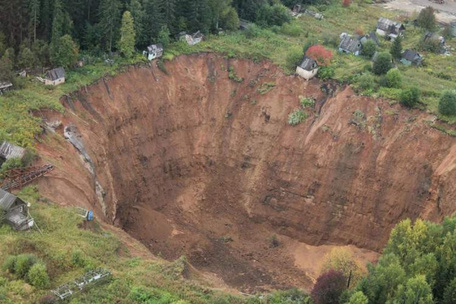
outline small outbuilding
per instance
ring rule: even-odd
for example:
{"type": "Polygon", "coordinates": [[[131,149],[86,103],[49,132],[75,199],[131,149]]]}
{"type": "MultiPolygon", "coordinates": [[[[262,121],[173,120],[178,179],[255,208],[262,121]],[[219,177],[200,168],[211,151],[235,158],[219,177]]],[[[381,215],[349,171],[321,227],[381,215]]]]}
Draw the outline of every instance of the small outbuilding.
{"type": "Polygon", "coordinates": [[[203,40],[204,36],[200,31],[197,31],[197,32],[192,35],[191,35],[184,33],[181,34],[180,40],[186,41],[188,45],[192,46],[197,44],[201,42],[203,40]]]}
{"type": "Polygon", "coordinates": [[[51,85],[55,86],[65,83],[65,79],[66,75],[64,68],[60,67],[58,68],[47,71],[44,79],[44,83],[47,85],[51,85]]]}
{"type": "Polygon", "coordinates": [[[383,36],[384,37],[388,40],[394,40],[399,36],[403,36],[404,30],[405,32],[405,27],[402,23],[396,22],[386,18],[380,17],[377,23],[377,27],[376,32],[379,36],[383,36]]]}
{"type": "Polygon", "coordinates": [[[34,220],[30,217],[29,212],[29,205],[21,199],[14,195],[0,188],[0,212],[2,212],[2,219],[16,230],[22,231],[31,228],[34,224],[34,220]]]}
{"type": "Polygon", "coordinates": [[[13,86],[11,82],[4,82],[0,81],[0,95],[7,91],[9,91],[13,86]]]}
{"type": "Polygon", "coordinates": [[[10,143],[6,141],[5,141],[0,144],[0,166],[7,160],[12,158],[16,158],[21,159],[25,156],[26,152],[26,149],[17,146],[10,143]]]}
{"type": "Polygon", "coordinates": [[[317,62],[313,59],[307,56],[304,56],[304,57],[301,64],[296,68],[296,73],[303,78],[307,80],[309,80],[316,76],[316,75],[318,71],[318,66],[317,62]]]}
{"type": "Polygon", "coordinates": [[[353,37],[343,32],[340,36],[341,42],[340,40],[339,48],[339,52],[343,52],[349,54],[351,53],[357,56],[361,54],[362,46],[361,40],[357,37],[353,37]]]}
{"type": "Polygon", "coordinates": [[[406,49],[402,55],[402,57],[400,61],[405,65],[409,66],[412,65],[419,66],[422,64],[423,58],[419,53],[415,51],[410,49],[406,49]]]}
{"type": "Polygon", "coordinates": [[[154,44],[147,47],[147,51],[144,51],[143,54],[149,59],[147,60],[151,60],[162,57],[164,52],[164,49],[162,44],[154,44]]]}

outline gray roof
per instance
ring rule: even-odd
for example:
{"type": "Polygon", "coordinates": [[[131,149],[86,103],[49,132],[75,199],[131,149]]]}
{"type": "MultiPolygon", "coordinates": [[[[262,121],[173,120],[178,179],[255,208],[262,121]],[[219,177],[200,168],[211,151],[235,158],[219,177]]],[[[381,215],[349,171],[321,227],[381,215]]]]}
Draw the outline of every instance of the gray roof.
{"type": "Polygon", "coordinates": [[[360,51],[362,47],[361,41],[357,38],[352,37],[348,35],[346,35],[341,38],[341,41],[339,45],[339,48],[346,51],[353,52],[360,51]]]}
{"type": "Polygon", "coordinates": [[[25,204],[25,202],[20,199],[16,196],[8,192],[7,192],[0,188],[0,209],[4,211],[8,211],[17,199],[20,203],[25,204]]]}
{"type": "Polygon", "coordinates": [[[421,55],[417,52],[413,50],[409,49],[406,49],[402,55],[402,58],[412,62],[416,60],[421,58],[421,55]]]}
{"type": "Polygon", "coordinates": [[[400,30],[404,30],[405,28],[402,23],[397,22],[390,20],[386,18],[380,17],[377,24],[377,28],[382,30],[386,32],[395,32],[400,30]]]}
{"type": "Polygon", "coordinates": [[[47,80],[49,80],[53,81],[61,78],[65,78],[65,70],[61,67],[54,69],[47,72],[45,77],[46,77],[47,80]]]}
{"type": "Polygon", "coordinates": [[[25,154],[26,150],[23,148],[14,145],[6,141],[4,141],[0,146],[0,157],[5,158],[3,159],[18,158],[22,158],[25,154]]]}
{"type": "Polygon", "coordinates": [[[157,51],[163,51],[164,49],[162,44],[154,44],[147,47],[149,53],[151,53],[157,51]]]}
{"type": "Polygon", "coordinates": [[[4,82],[0,81],[0,89],[5,89],[11,87],[12,87],[12,83],[10,82],[4,82]]]}
{"type": "Polygon", "coordinates": [[[298,66],[305,70],[310,71],[318,67],[318,66],[317,62],[313,59],[307,56],[304,56],[304,57],[301,64],[298,66]]]}
{"type": "Polygon", "coordinates": [[[372,40],[377,45],[379,45],[379,41],[377,36],[375,32],[371,32],[371,33],[365,35],[360,39],[362,44],[365,44],[368,40],[372,40]]]}

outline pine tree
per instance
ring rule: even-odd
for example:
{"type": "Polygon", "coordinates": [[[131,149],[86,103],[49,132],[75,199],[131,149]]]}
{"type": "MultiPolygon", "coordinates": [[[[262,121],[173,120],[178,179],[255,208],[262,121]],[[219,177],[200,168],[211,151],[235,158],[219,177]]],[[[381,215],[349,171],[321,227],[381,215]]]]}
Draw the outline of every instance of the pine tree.
{"type": "Polygon", "coordinates": [[[148,43],[146,39],[145,40],[144,26],[145,12],[141,3],[139,0],[131,0],[129,4],[127,5],[127,9],[131,14],[134,21],[134,25],[136,36],[136,40],[138,45],[144,46],[148,43]]]}
{"type": "Polygon", "coordinates": [[[117,0],[102,0],[99,7],[100,19],[99,25],[101,30],[102,37],[106,40],[106,46],[109,51],[112,52],[112,44],[114,39],[116,35],[116,31],[118,27],[120,16],[120,2],[117,0]]]}
{"type": "Polygon", "coordinates": [[[64,8],[61,0],[56,0],[54,6],[52,26],[51,37],[51,44],[54,44],[63,36],[71,33],[72,21],[67,12],[64,8]]]}
{"type": "Polygon", "coordinates": [[[167,27],[173,32],[174,32],[176,15],[176,0],[159,0],[159,4],[161,12],[161,14],[166,22],[167,27]]]}
{"type": "Polygon", "coordinates": [[[392,45],[391,44],[390,52],[393,58],[396,59],[400,59],[402,55],[402,40],[401,36],[398,36],[394,41],[392,45]]]}
{"type": "Polygon", "coordinates": [[[129,11],[125,11],[122,18],[121,37],[119,43],[119,48],[122,53],[128,58],[132,57],[134,53],[135,42],[135,38],[134,21],[129,11]]]}
{"type": "Polygon", "coordinates": [[[53,46],[51,50],[51,63],[55,66],[71,67],[75,64],[78,58],[79,51],[77,46],[72,39],[70,35],[65,35],[60,38],[57,41],[53,46]]]}
{"type": "Polygon", "coordinates": [[[32,29],[33,29],[33,41],[35,42],[37,38],[37,28],[39,23],[40,5],[40,1],[38,0],[29,0],[28,6],[29,6],[30,21],[32,29]]]}
{"type": "Polygon", "coordinates": [[[159,6],[158,0],[145,0],[144,4],[145,14],[145,18],[146,22],[144,23],[145,27],[146,38],[149,43],[157,38],[160,30],[165,23],[159,6]]]}

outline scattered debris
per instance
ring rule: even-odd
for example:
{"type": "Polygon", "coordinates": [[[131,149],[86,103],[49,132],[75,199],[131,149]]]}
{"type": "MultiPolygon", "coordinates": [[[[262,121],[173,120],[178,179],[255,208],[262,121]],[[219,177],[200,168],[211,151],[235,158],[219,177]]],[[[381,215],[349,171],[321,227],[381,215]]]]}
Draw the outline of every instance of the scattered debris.
{"type": "Polygon", "coordinates": [[[307,9],[303,12],[308,15],[313,17],[319,20],[323,20],[324,18],[324,16],[320,13],[314,12],[310,10],[307,9]]]}
{"type": "Polygon", "coordinates": [[[76,207],[77,216],[78,215],[82,217],[88,221],[92,221],[94,217],[93,212],[92,210],[88,210],[84,208],[80,207],[76,207]]]}
{"type": "Polygon", "coordinates": [[[9,90],[13,87],[13,84],[10,82],[0,82],[0,95],[1,95],[5,92],[9,90]]]}
{"type": "Polygon", "coordinates": [[[25,156],[26,152],[26,149],[20,147],[12,144],[6,141],[4,141],[0,146],[0,166],[7,160],[12,158],[16,158],[21,159],[25,156]]]}
{"type": "Polygon", "coordinates": [[[26,230],[34,226],[34,221],[31,217],[28,211],[30,206],[29,203],[24,202],[23,200],[12,194],[0,188],[0,212],[2,212],[4,216],[4,220],[11,226],[16,230],[21,231],[26,230]]]}
{"type": "Polygon", "coordinates": [[[55,168],[52,164],[48,164],[41,167],[36,166],[32,166],[24,168],[17,168],[11,169],[6,173],[6,177],[3,182],[1,188],[6,191],[16,189],[20,189],[34,180],[38,178],[43,176],[55,168]]]}
{"type": "Polygon", "coordinates": [[[192,35],[190,35],[185,32],[183,32],[179,34],[180,38],[180,40],[185,41],[186,41],[188,45],[192,46],[197,44],[201,42],[203,40],[204,36],[200,31],[198,31],[192,35]]]}

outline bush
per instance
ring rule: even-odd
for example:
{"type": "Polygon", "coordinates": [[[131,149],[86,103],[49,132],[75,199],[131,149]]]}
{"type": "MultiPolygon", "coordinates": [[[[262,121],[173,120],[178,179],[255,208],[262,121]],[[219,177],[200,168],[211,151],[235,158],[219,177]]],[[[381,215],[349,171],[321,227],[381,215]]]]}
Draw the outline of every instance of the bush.
{"type": "Polygon", "coordinates": [[[434,30],[436,26],[436,21],[435,10],[431,7],[430,6],[421,10],[417,19],[417,25],[421,27],[430,31],[434,30]]]}
{"type": "Polygon", "coordinates": [[[401,36],[398,36],[393,42],[390,49],[390,53],[394,59],[400,59],[402,55],[402,40],[401,36]]]}
{"type": "Polygon", "coordinates": [[[14,273],[15,269],[16,262],[18,257],[11,255],[7,257],[3,263],[2,267],[3,271],[7,271],[11,273],[14,273]]]}
{"type": "Polygon", "coordinates": [[[419,89],[415,87],[410,88],[410,89],[402,91],[400,95],[400,103],[405,106],[409,108],[411,108],[415,106],[419,101],[421,93],[419,89]]]}
{"type": "Polygon", "coordinates": [[[48,274],[47,273],[46,267],[44,264],[40,263],[35,263],[30,269],[28,272],[27,277],[29,283],[39,289],[43,289],[49,286],[50,283],[48,274]]]}
{"type": "Polygon", "coordinates": [[[358,82],[358,86],[361,90],[365,90],[365,91],[373,89],[375,84],[375,80],[372,74],[368,73],[365,73],[359,77],[358,82]]]}
{"type": "Polygon", "coordinates": [[[307,50],[306,55],[311,58],[315,60],[321,66],[325,66],[329,65],[333,56],[332,52],[329,50],[325,49],[325,47],[321,45],[313,45],[307,50]]]}
{"type": "Polygon", "coordinates": [[[438,108],[440,113],[444,115],[456,115],[456,91],[447,91],[445,92],[444,92],[439,101],[439,106],[438,108]]]}
{"type": "Polygon", "coordinates": [[[377,46],[375,42],[370,39],[364,43],[362,50],[362,55],[367,58],[371,59],[377,50],[377,46]]]}
{"type": "Polygon", "coordinates": [[[280,4],[268,5],[270,4],[264,4],[258,12],[256,22],[261,25],[268,26],[273,26],[275,25],[280,26],[287,22],[291,21],[291,16],[288,12],[288,9],[284,6],[280,4]]]}
{"type": "Polygon", "coordinates": [[[424,39],[424,36],[419,42],[417,46],[418,50],[423,51],[431,52],[435,53],[439,53],[441,50],[441,46],[440,42],[438,38],[432,38],[424,39]]]}
{"type": "Polygon", "coordinates": [[[39,304],[53,304],[58,303],[56,297],[52,295],[46,295],[42,297],[41,297],[39,301],[39,304]]]}
{"type": "Polygon", "coordinates": [[[299,48],[292,48],[288,53],[286,57],[286,66],[290,71],[294,71],[299,64],[301,64],[301,60],[303,59],[303,54],[299,48]]]}
{"type": "Polygon", "coordinates": [[[18,278],[26,278],[27,274],[32,266],[36,263],[38,259],[35,255],[29,254],[22,254],[17,256],[17,258],[14,269],[14,272],[18,278]]]}
{"type": "Polygon", "coordinates": [[[303,108],[312,107],[314,107],[315,103],[315,100],[312,98],[308,98],[301,96],[299,96],[300,100],[300,103],[303,108]]]}
{"type": "Polygon", "coordinates": [[[402,84],[402,77],[400,71],[397,69],[392,69],[388,71],[386,75],[386,81],[387,87],[392,88],[400,88],[402,84]]]}
{"type": "Polygon", "coordinates": [[[307,116],[307,113],[300,109],[298,109],[289,114],[288,119],[288,123],[293,126],[295,126],[306,120],[307,116]]]}
{"type": "Polygon", "coordinates": [[[83,253],[79,250],[74,250],[71,255],[71,262],[73,266],[83,268],[86,266],[86,261],[84,258],[83,253]]]}
{"type": "Polygon", "coordinates": [[[317,77],[321,79],[322,80],[327,80],[333,78],[335,75],[335,71],[333,67],[329,66],[323,66],[318,69],[317,77]]]}
{"type": "Polygon", "coordinates": [[[378,75],[386,74],[392,67],[392,59],[391,54],[390,54],[386,52],[383,52],[378,54],[377,60],[374,62],[373,67],[373,72],[378,75]]]}
{"type": "Polygon", "coordinates": [[[346,279],[342,273],[342,272],[331,270],[322,274],[318,277],[314,286],[311,293],[312,298],[316,304],[328,304],[339,303],[339,299],[341,295],[346,288],[346,279]]]}

